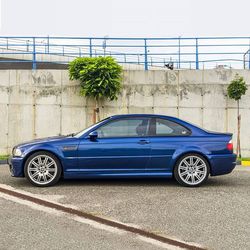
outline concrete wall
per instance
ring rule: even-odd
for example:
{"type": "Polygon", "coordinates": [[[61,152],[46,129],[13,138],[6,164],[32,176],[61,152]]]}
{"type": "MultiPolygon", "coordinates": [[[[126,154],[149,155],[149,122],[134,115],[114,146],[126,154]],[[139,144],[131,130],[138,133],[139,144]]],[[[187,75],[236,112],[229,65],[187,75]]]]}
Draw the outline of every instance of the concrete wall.
{"type": "MultiPolygon", "coordinates": [[[[237,72],[244,77],[248,84],[250,84],[250,71],[244,70],[235,70],[215,69],[213,70],[184,70],[180,71],[156,70],[149,71],[135,70],[124,71],[123,90],[117,101],[102,103],[101,112],[101,118],[114,114],[125,113],[155,113],[176,116],[211,130],[236,132],[236,102],[227,98],[226,91],[227,85],[237,72]]],[[[10,153],[12,147],[16,144],[30,139],[69,133],[78,131],[91,124],[93,105],[92,101],[79,96],[79,82],[69,81],[67,70],[40,70],[36,71],[22,70],[1,70],[0,75],[0,154],[10,153]]],[[[250,156],[250,87],[240,104],[242,116],[242,151],[245,156],[250,156]]]]}

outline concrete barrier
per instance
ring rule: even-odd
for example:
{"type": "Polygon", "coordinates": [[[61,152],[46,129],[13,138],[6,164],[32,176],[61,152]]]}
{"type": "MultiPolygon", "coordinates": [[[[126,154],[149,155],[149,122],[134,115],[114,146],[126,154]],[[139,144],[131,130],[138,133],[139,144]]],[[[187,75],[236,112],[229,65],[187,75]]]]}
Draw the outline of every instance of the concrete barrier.
{"type": "MultiPolygon", "coordinates": [[[[226,87],[237,72],[244,77],[248,85],[250,84],[250,70],[214,69],[212,70],[182,70],[178,71],[160,70],[143,71],[139,70],[125,70],[123,74],[123,89],[117,101],[107,102],[101,102],[100,112],[102,118],[115,114],[126,113],[155,113],[176,116],[189,121],[210,130],[233,132],[235,142],[237,129],[236,108],[236,102],[227,98],[226,87]]],[[[67,70],[0,70],[0,154],[9,154],[13,146],[18,143],[36,138],[76,132],[90,125],[92,120],[93,101],[79,96],[79,83],[75,81],[69,81],[67,70]]],[[[240,103],[242,118],[242,135],[241,139],[243,156],[250,156],[250,132],[249,128],[250,116],[250,87],[240,103]]]]}

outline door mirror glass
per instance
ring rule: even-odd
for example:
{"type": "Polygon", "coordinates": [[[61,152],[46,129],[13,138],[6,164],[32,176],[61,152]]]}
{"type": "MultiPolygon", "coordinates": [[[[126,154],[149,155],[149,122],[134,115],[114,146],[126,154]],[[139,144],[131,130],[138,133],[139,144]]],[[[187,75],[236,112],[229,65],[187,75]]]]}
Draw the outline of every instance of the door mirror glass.
{"type": "Polygon", "coordinates": [[[95,140],[98,136],[98,132],[96,131],[91,131],[93,132],[89,133],[89,139],[91,140],[95,140]]]}

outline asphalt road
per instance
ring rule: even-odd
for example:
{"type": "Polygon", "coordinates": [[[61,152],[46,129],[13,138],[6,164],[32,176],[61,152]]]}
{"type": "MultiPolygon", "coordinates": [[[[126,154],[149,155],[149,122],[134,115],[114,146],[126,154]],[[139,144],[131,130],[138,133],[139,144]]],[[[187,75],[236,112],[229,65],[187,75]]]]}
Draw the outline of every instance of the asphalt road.
{"type": "MultiPolygon", "coordinates": [[[[175,181],[155,179],[151,180],[89,180],[73,181],[63,180],[56,186],[48,188],[37,188],[32,186],[23,178],[11,178],[6,166],[0,166],[0,184],[7,184],[18,190],[22,190],[75,207],[83,211],[121,222],[134,225],[147,230],[188,242],[194,242],[210,249],[235,249],[239,250],[250,249],[250,168],[239,167],[231,174],[223,176],[210,178],[206,185],[199,188],[188,188],[180,187],[175,181]]],[[[22,209],[20,204],[12,204],[12,202],[0,200],[1,211],[0,219],[1,241],[5,244],[3,249],[15,249],[16,244],[23,244],[25,238],[28,250],[31,243],[25,236],[26,234],[45,237],[48,229],[51,240],[50,245],[66,247],[69,239],[68,235],[74,235],[75,249],[83,244],[81,249],[104,249],[158,249],[153,245],[139,240],[131,235],[125,237],[110,233],[84,225],[79,225],[73,221],[56,218],[51,215],[44,215],[31,209],[22,209]],[[60,232],[57,236],[56,232],[60,232]]]]}
{"type": "Polygon", "coordinates": [[[103,249],[153,249],[163,249],[156,246],[139,240],[133,235],[126,234],[122,235],[94,228],[93,227],[70,219],[63,216],[58,216],[35,210],[26,206],[9,201],[0,198],[0,205],[1,209],[0,218],[0,249],[5,250],[14,249],[12,250],[40,249],[49,250],[68,249],[86,249],[90,250],[103,249]]]}

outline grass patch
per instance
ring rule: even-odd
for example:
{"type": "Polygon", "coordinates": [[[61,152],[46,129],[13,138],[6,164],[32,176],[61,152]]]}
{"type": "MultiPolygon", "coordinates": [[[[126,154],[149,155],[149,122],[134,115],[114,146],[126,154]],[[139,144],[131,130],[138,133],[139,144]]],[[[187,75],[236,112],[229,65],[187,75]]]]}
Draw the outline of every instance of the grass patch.
{"type": "Polygon", "coordinates": [[[250,157],[240,157],[242,158],[237,158],[237,160],[242,161],[250,161],[250,157]]]}
{"type": "Polygon", "coordinates": [[[9,156],[10,155],[0,155],[0,160],[7,160],[9,156]]]}

